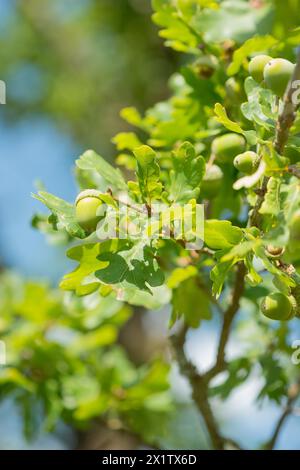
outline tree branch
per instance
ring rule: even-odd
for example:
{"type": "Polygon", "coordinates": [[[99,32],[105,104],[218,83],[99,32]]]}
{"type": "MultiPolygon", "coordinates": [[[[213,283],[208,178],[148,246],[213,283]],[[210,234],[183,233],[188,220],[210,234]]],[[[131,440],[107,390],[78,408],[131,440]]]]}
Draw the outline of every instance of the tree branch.
{"type": "Polygon", "coordinates": [[[184,349],[185,340],[188,327],[185,324],[178,333],[171,336],[171,340],[181,374],[187,378],[192,388],[192,397],[204,420],[213,446],[215,449],[220,450],[224,449],[225,442],[223,438],[219,433],[218,428],[209,403],[207,384],[200,373],[199,374],[196,368],[186,357],[184,349]]]}
{"type": "Polygon", "coordinates": [[[240,304],[240,300],[243,294],[244,290],[246,269],[244,263],[239,263],[236,275],[236,279],[232,296],[232,300],[229,306],[224,314],[223,320],[223,324],[220,336],[219,342],[216,362],[214,366],[209,370],[205,374],[205,380],[208,382],[218,374],[223,371],[226,365],[225,358],[226,347],[229,339],[232,324],[237,313],[239,309],[240,304]]]}
{"type": "Polygon", "coordinates": [[[300,392],[300,379],[298,383],[294,384],[291,388],[289,392],[289,397],[286,405],[276,425],[272,436],[270,440],[265,447],[266,450],[272,450],[275,448],[278,438],[283,427],[287,419],[293,412],[294,408],[293,406],[297,400],[299,396],[300,392]]]}
{"type": "Polygon", "coordinates": [[[188,326],[184,324],[178,332],[170,337],[181,374],[187,378],[192,390],[192,397],[204,420],[213,448],[217,450],[223,450],[228,446],[236,450],[242,450],[242,447],[233,439],[222,436],[219,431],[218,426],[211,408],[208,395],[208,383],[204,375],[199,373],[196,368],[186,356],[184,348],[188,326]]]}
{"type": "Polygon", "coordinates": [[[227,439],[220,434],[212,411],[210,405],[208,395],[208,388],[210,380],[225,368],[225,352],[229,337],[232,324],[240,305],[240,300],[244,290],[244,281],[246,270],[244,263],[239,263],[236,275],[236,279],[231,302],[224,314],[223,320],[223,324],[220,335],[217,357],[214,367],[204,374],[199,374],[196,368],[187,358],[184,351],[184,346],[188,327],[185,324],[179,332],[171,337],[171,341],[174,349],[181,374],[188,379],[192,390],[192,397],[202,416],[205,422],[213,447],[218,450],[224,449],[226,443],[237,449],[241,449],[241,447],[231,439],[227,439]]]}

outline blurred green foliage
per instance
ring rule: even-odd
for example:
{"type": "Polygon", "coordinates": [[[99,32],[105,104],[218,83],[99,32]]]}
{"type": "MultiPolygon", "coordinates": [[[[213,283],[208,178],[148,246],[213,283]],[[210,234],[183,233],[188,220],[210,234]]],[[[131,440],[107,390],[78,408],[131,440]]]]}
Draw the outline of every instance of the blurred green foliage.
{"type": "Polygon", "coordinates": [[[138,368],[129,360],[124,349],[118,342],[119,332],[131,315],[131,310],[128,306],[117,301],[109,296],[104,298],[97,293],[87,299],[80,299],[73,296],[64,296],[58,291],[49,290],[47,285],[30,281],[24,282],[19,277],[4,273],[0,279],[0,337],[6,348],[6,368],[0,367],[0,398],[12,397],[21,409],[24,419],[24,425],[27,436],[33,436],[41,429],[38,424],[42,415],[42,428],[49,431],[54,429],[60,419],[78,428],[86,429],[96,417],[115,429],[129,429],[150,443],[156,441],[158,435],[163,435],[165,422],[171,410],[168,380],[169,366],[161,361],[155,360],[138,368]]]}
{"type": "Polygon", "coordinates": [[[18,0],[12,8],[8,19],[1,29],[0,46],[1,79],[6,80],[9,105],[5,110],[7,119],[21,119],[35,113],[52,117],[65,131],[70,132],[74,139],[82,145],[110,150],[109,142],[114,130],[120,129],[119,111],[124,106],[134,103],[142,109],[166,95],[166,80],[172,71],[175,60],[172,55],[162,47],[150,18],[151,8],[149,0],[53,0],[18,0]]]}

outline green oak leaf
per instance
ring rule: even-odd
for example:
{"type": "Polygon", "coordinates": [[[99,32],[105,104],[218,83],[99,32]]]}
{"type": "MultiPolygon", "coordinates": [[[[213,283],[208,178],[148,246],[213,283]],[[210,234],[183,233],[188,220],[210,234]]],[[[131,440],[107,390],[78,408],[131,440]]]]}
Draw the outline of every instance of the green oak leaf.
{"type": "Polygon", "coordinates": [[[80,245],[73,247],[67,251],[67,256],[71,259],[79,262],[79,266],[73,271],[65,275],[60,284],[60,287],[65,290],[75,291],[79,295],[86,295],[98,289],[100,285],[97,279],[93,276],[96,271],[107,266],[105,262],[98,258],[103,254],[113,254],[123,250],[128,250],[131,245],[127,240],[115,239],[102,242],[103,243],[80,245]],[[88,279],[89,275],[92,278],[88,279]]]}
{"type": "Polygon", "coordinates": [[[162,191],[162,185],[160,181],[160,170],[159,166],[156,161],[156,154],[150,147],[146,145],[142,145],[134,150],[134,154],[137,161],[137,169],[136,173],[138,181],[138,185],[142,199],[145,204],[150,205],[153,200],[160,199],[162,191]]]}
{"type": "Polygon", "coordinates": [[[216,220],[212,219],[204,222],[204,240],[207,245],[212,249],[221,250],[231,248],[235,245],[239,244],[243,238],[243,234],[242,230],[238,227],[232,225],[231,221],[221,220],[216,220]]]}
{"type": "Polygon", "coordinates": [[[148,287],[156,287],[162,285],[164,281],[164,276],[162,271],[159,267],[155,258],[152,250],[149,246],[145,246],[144,241],[138,243],[129,251],[122,253],[105,253],[98,255],[98,260],[104,264],[95,273],[95,275],[98,279],[107,284],[120,284],[125,281],[136,286],[140,289],[151,293],[151,289],[148,287]]]}
{"type": "Polygon", "coordinates": [[[125,150],[129,150],[133,151],[136,148],[142,145],[142,143],[134,132],[121,132],[116,135],[112,140],[112,141],[116,146],[119,151],[125,150]]]}
{"type": "Polygon", "coordinates": [[[219,103],[218,102],[215,106],[214,111],[217,117],[216,118],[217,121],[224,125],[228,130],[244,135],[249,144],[254,145],[256,144],[257,140],[255,131],[247,131],[243,130],[239,124],[231,120],[228,116],[225,108],[219,103]]]}
{"type": "Polygon", "coordinates": [[[205,172],[205,162],[204,158],[200,156],[196,156],[196,152],[194,146],[188,142],[184,142],[175,153],[174,151],[172,160],[173,166],[170,175],[169,197],[172,202],[185,203],[194,198],[198,197],[200,190],[200,185],[205,172]]]}
{"type": "Polygon", "coordinates": [[[57,225],[58,224],[64,229],[65,229],[70,236],[82,239],[86,236],[85,232],[80,226],[77,222],[75,215],[74,205],[71,204],[56,196],[44,191],[40,191],[37,195],[33,193],[33,197],[43,203],[51,212],[53,213],[57,220],[56,224],[56,229],[60,228],[57,225]]]}
{"type": "Polygon", "coordinates": [[[227,70],[228,75],[234,75],[238,73],[244,62],[247,58],[255,53],[260,52],[260,53],[268,51],[272,47],[278,43],[278,42],[273,36],[269,35],[265,35],[263,36],[255,36],[251,38],[244,42],[242,46],[235,50],[233,56],[233,60],[227,70]]]}
{"type": "Polygon", "coordinates": [[[249,2],[237,0],[225,0],[217,3],[220,4],[219,9],[212,9],[206,8],[197,10],[193,23],[195,30],[204,36],[205,41],[209,42],[221,42],[230,39],[234,40],[236,43],[241,44],[256,34],[265,35],[269,30],[269,26],[272,21],[272,5],[264,5],[260,8],[254,8],[249,2]]]}
{"type": "Polygon", "coordinates": [[[217,298],[220,296],[223,288],[223,286],[227,278],[228,274],[236,262],[235,259],[231,259],[233,260],[222,262],[218,262],[211,271],[210,274],[210,279],[213,281],[212,290],[213,295],[217,298]]]}
{"type": "Polygon", "coordinates": [[[185,8],[178,12],[175,5],[171,2],[163,0],[152,0],[152,6],[154,11],[153,18],[154,23],[155,23],[163,28],[159,33],[160,36],[166,40],[165,44],[177,51],[193,53],[199,53],[197,50],[197,45],[200,41],[200,35],[192,29],[186,20],[187,20],[184,14],[186,11],[186,4],[185,8]]]}
{"type": "Polygon", "coordinates": [[[274,101],[275,99],[273,93],[269,90],[261,87],[257,83],[252,77],[248,77],[245,82],[245,90],[247,95],[248,101],[242,104],[241,108],[242,112],[247,119],[257,124],[268,131],[274,130],[276,124],[277,114],[274,110],[274,101]]]}
{"type": "Polygon", "coordinates": [[[182,315],[184,318],[186,323],[193,328],[197,328],[202,320],[207,320],[211,319],[210,301],[209,296],[205,291],[199,289],[196,278],[192,277],[190,279],[186,279],[174,289],[172,299],[172,314],[170,322],[170,328],[182,315]]]}
{"type": "Polygon", "coordinates": [[[125,181],[120,171],[109,164],[105,159],[100,156],[93,150],[88,150],[76,161],[76,165],[80,170],[84,170],[95,171],[102,177],[106,184],[106,189],[110,184],[114,188],[118,190],[126,190],[127,186],[125,181]]]}
{"type": "Polygon", "coordinates": [[[259,211],[261,214],[274,216],[274,217],[278,216],[281,209],[280,199],[280,195],[281,179],[279,178],[271,177],[268,182],[267,187],[267,191],[265,195],[264,200],[261,207],[259,211]]]}

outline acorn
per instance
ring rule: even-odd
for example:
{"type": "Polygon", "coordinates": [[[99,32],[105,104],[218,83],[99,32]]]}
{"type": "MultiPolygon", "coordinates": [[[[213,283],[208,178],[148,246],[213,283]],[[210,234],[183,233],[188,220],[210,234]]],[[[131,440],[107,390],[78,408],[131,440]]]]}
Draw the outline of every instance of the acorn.
{"type": "Polygon", "coordinates": [[[273,59],[267,63],[264,69],[264,79],[267,86],[270,89],[279,97],[282,98],[291,79],[294,72],[295,66],[294,64],[287,60],[279,58],[273,59]]]}
{"type": "Polygon", "coordinates": [[[203,198],[207,199],[211,199],[217,195],[219,191],[222,184],[223,176],[223,172],[218,165],[206,165],[206,171],[203,179],[201,185],[201,191],[200,193],[203,198]]]}
{"type": "Polygon", "coordinates": [[[99,221],[102,219],[105,214],[105,206],[101,198],[102,193],[96,190],[92,189],[88,189],[79,193],[76,199],[75,204],[75,212],[77,220],[81,227],[85,230],[91,232],[95,230],[99,221]],[[100,209],[102,206],[102,210],[100,209]]]}
{"type": "Polygon", "coordinates": [[[268,318],[273,320],[286,321],[293,319],[296,314],[297,310],[297,303],[295,299],[292,295],[288,296],[280,292],[276,292],[271,294],[264,298],[261,304],[261,310],[264,315],[268,318]]]}
{"type": "Polygon", "coordinates": [[[256,82],[261,83],[264,79],[264,68],[266,64],[272,60],[272,57],[265,55],[261,54],[263,55],[258,55],[253,58],[252,59],[249,64],[248,70],[250,75],[256,82]]]}
{"type": "Polygon", "coordinates": [[[236,156],[233,163],[236,169],[243,173],[247,174],[245,175],[250,175],[254,173],[258,168],[260,160],[259,156],[254,152],[252,151],[247,151],[243,153],[236,156]]]}
{"type": "Polygon", "coordinates": [[[246,144],[244,137],[241,135],[233,133],[229,133],[216,138],[215,138],[212,144],[212,151],[218,161],[222,163],[231,162],[236,155],[241,153],[245,150],[246,144]]]}

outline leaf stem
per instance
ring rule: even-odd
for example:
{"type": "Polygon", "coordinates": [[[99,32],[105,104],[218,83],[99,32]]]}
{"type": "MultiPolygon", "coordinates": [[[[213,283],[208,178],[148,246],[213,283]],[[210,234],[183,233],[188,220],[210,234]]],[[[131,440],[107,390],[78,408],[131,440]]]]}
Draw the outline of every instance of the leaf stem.
{"type": "Polygon", "coordinates": [[[181,374],[186,377],[191,385],[192,393],[192,397],[204,420],[214,449],[219,450],[224,449],[225,440],[220,434],[208,399],[208,389],[207,384],[202,375],[198,373],[196,368],[187,358],[184,350],[184,346],[186,338],[186,334],[188,329],[188,325],[183,325],[179,332],[171,336],[171,340],[181,374]]]}

